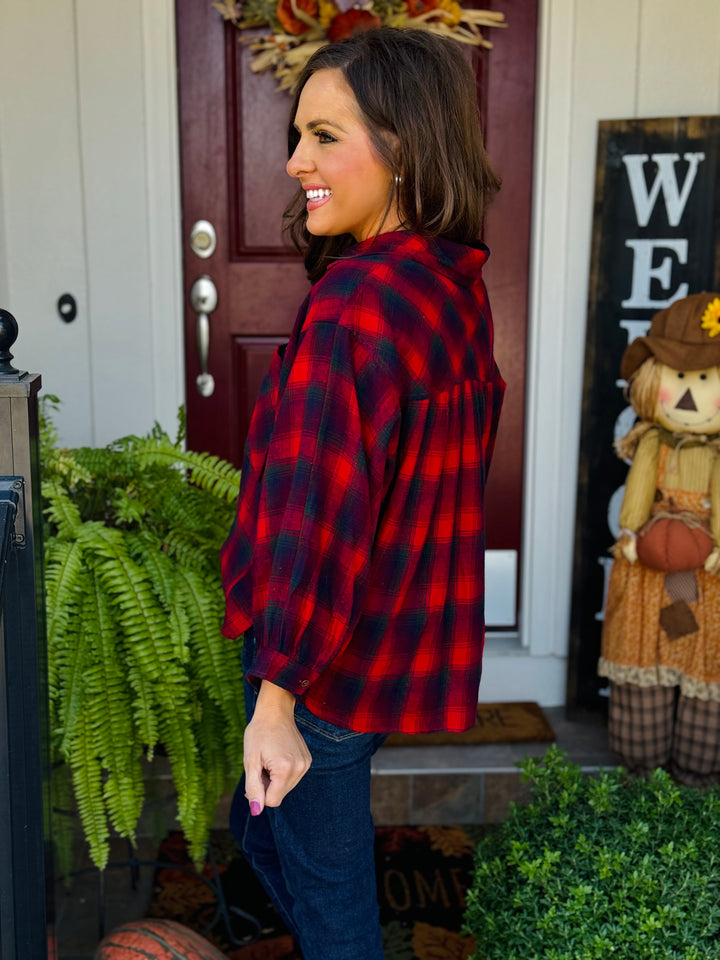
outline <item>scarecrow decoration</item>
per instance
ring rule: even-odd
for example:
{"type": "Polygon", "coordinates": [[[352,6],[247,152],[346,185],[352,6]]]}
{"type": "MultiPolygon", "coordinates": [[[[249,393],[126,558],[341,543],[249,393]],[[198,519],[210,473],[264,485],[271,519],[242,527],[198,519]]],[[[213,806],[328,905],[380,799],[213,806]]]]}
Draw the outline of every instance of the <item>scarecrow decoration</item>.
{"type": "Polygon", "coordinates": [[[610,576],[603,628],[599,673],[611,680],[609,715],[610,745],[631,772],[646,773],[662,765],[681,782],[699,785],[720,781],[720,293],[698,293],[677,301],[654,316],[647,336],[635,339],[625,350],[620,373],[628,383],[629,400],[640,420],[616,445],[618,456],[631,460],[620,515],[621,533],[613,549],[615,559],[610,576]]]}

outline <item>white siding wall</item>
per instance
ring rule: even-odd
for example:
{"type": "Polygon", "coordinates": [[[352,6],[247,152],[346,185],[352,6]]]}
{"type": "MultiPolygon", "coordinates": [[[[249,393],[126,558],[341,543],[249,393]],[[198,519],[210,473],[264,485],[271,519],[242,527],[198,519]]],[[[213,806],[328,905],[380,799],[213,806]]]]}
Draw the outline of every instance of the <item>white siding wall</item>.
{"type": "Polygon", "coordinates": [[[15,314],[22,330],[14,352],[17,366],[42,373],[44,390],[59,395],[63,403],[59,424],[63,440],[70,444],[103,444],[128,432],[146,432],[155,419],[172,428],[181,396],[179,209],[173,16],[173,0],[127,0],[115,5],[83,0],[53,0],[51,29],[36,7],[17,0],[0,0],[0,210],[3,214],[0,247],[0,304],[15,314]],[[71,325],[60,321],[55,304],[62,293],[72,293],[78,304],[78,317],[71,325]]]}
{"type": "Polygon", "coordinates": [[[2,142],[0,138],[0,303],[6,303],[8,284],[6,237],[5,231],[3,226],[5,222],[3,179],[2,148],[2,142]]]}
{"type": "Polygon", "coordinates": [[[91,438],[92,404],[89,386],[90,342],[84,213],[77,93],[77,52],[72,0],[57,0],[53,18],[54,30],[41,29],[30,7],[12,0],[2,0],[0,15],[0,133],[4,216],[3,220],[7,290],[1,304],[16,316],[22,333],[14,349],[16,367],[42,373],[45,389],[61,395],[66,405],[69,439],[91,438]],[[71,293],[78,302],[78,319],[70,325],[60,322],[55,303],[62,293],[71,293]]]}
{"type": "MultiPolygon", "coordinates": [[[[86,0],[53,0],[51,29],[36,7],[21,0],[0,0],[0,304],[16,314],[22,330],[15,352],[17,365],[43,374],[45,388],[65,401],[60,427],[66,442],[102,444],[126,432],[145,432],[156,418],[170,428],[182,396],[180,257],[173,0],[128,0],[114,5],[86,0]],[[73,293],[79,303],[79,319],[69,326],[59,321],[54,304],[63,292],[73,293]]],[[[490,641],[482,692],[483,699],[535,699],[546,705],[563,703],[570,598],[575,492],[597,123],[598,119],[720,113],[720,4],[715,0],[604,0],[541,0],[529,371],[525,542],[520,642],[517,649],[490,641]]]]}

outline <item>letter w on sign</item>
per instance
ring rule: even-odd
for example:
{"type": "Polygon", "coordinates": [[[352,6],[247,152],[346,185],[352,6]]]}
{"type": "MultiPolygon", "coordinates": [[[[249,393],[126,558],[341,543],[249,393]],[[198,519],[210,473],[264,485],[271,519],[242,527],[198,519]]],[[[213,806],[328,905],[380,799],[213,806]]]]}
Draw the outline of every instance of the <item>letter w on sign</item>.
{"type": "Polygon", "coordinates": [[[676,165],[681,156],[677,153],[629,154],[621,158],[626,167],[638,225],[647,226],[661,189],[670,226],[678,226],[681,219],[700,164],[705,158],[705,152],[687,152],[682,155],[688,166],[682,188],[678,184],[676,165]],[[649,191],[646,180],[644,165],[650,159],[658,166],[655,178],[649,191]]]}

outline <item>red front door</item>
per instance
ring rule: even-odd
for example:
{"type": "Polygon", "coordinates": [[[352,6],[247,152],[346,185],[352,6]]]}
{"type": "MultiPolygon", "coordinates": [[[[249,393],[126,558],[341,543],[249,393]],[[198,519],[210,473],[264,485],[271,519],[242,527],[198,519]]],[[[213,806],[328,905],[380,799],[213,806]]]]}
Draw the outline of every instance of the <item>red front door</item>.
{"type": "Polygon", "coordinates": [[[210,4],[193,0],[177,0],[185,307],[186,398],[189,445],[194,449],[211,452],[240,464],[248,419],[259,385],[276,345],[289,333],[297,310],[308,289],[303,266],[293,249],[285,245],[281,232],[282,212],[295,187],[286,172],[288,95],[277,93],[272,77],[252,74],[247,67],[247,49],[237,43],[237,30],[225,24],[210,4]],[[197,381],[201,371],[198,338],[198,317],[189,300],[193,284],[201,276],[209,276],[217,291],[217,305],[207,320],[209,331],[206,369],[214,380],[214,390],[199,392],[197,381]],[[190,240],[194,224],[207,220],[216,233],[216,250],[206,259],[194,252],[190,240]]]}
{"type": "MultiPolygon", "coordinates": [[[[286,173],[289,96],[278,91],[272,75],[251,73],[247,48],[237,42],[237,32],[204,0],[176,0],[179,79],[185,304],[186,400],[190,448],[220,455],[240,465],[250,412],[274,348],[288,335],[308,287],[301,261],[281,235],[281,214],[295,187],[286,173]],[[191,306],[191,289],[200,277],[209,277],[217,292],[217,304],[205,319],[191,306]],[[202,224],[209,221],[215,234],[215,252],[205,258],[208,231],[202,224]],[[199,240],[191,244],[192,228],[198,224],[199,240]]],[[[485,238],[492,252],[486,275],[495,320],[497,358],[508,388],[487,496],[489,548],[520,550],[525,359],[537,0],[509,0],[494,4],[506,14],[508,28],[492,30],[493,51],[475,54],[487,148],[503,179],[503,189],[489,210],[485,238]]]]}

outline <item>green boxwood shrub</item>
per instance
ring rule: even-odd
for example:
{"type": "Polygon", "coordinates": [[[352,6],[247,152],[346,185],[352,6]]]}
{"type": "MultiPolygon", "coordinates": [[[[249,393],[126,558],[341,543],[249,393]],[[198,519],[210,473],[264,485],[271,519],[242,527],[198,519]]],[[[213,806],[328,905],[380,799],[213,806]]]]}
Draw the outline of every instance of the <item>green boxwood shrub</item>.
{"type": "Polygon", "coordinates": [[[617,960],[709,960],[720,957],[720,789],[714,787],[703,792],[675,784],[667,773],[659,769],[647,779],[630,779],[621,768],[587,777],[553,745],[542,760],[527,759],[520,765],[525,779],[531,782],[532,801],[526,806],[513,805],[507,822],[483,839],[477,849],[474,878],[467,900],[465,932],[475,935],[475,960],[589,960],[611,956],[617,960]]]}

